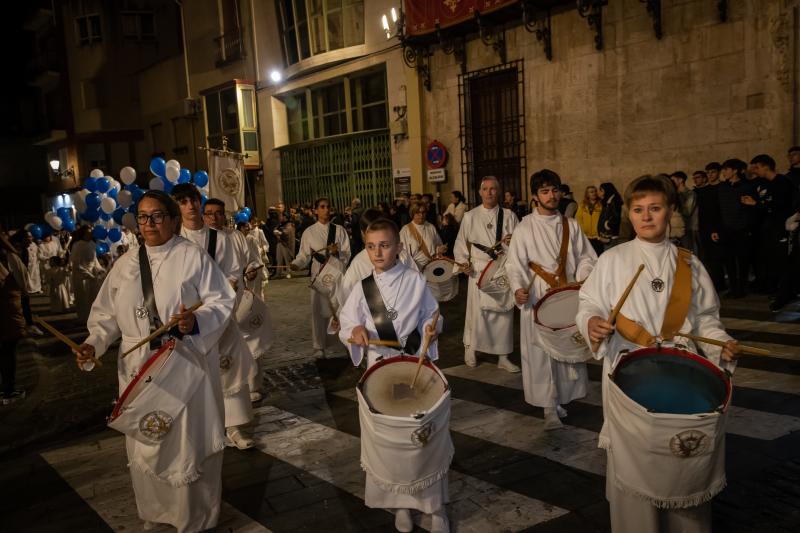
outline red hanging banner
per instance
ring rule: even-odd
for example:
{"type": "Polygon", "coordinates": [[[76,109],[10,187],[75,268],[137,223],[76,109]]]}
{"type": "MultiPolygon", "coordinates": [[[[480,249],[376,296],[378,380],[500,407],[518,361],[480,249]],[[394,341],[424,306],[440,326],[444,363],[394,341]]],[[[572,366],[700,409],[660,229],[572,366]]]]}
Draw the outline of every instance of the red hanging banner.
{"type": "Polygon", "coordinates": [[[474,12],[487,13],[517,2],[519,0],[404,0],[406,26],[405,30],[407,35],[420,35],[435,31],[436,24],[443,28],[461,23],[474,17],[474,12]]]}

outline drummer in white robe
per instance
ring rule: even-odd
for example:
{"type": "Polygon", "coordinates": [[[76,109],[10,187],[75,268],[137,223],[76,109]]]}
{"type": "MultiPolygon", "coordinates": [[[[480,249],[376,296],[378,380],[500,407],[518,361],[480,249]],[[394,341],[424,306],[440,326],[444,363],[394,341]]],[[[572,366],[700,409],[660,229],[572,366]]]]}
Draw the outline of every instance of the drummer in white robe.
{"type": "MultiPolygon", "coordinates": [[[[330,202],[328,198],[320,198],[315,201],[315,213],[318,221],[304,231],[301,239],[300,248],[294,260],[290,265],[292,270],[300,270],[306,268],[311,263],[311,276],[312,280],[317,275],[329,256],[337,257],[339,268],[342,273],[350,258],[350,244],[346,230],[342,227],[331,222],[330,202]],[[332,242],[328,245],[330,236],[332,242]]],[[[311,322],[314,357],[324,357],[326,348],[328,323],[332,315],[329,296],[312,289],[310,297],[311,309],[311,322]]]]}
{"type": "MultiPolygon", "coordinates": [[[[252,354],[243,339],[242,335],[235,322],[230,320],[220,340],[220,369],[222,377],[221,383],[223,388],[226,432],[231,443],[240,449],[248,449],[254,445],[254,441],[243,434],[241,427],[252,420],[253,412],[249,384],[255,371],[252,354]]],[[[226,276],[237,295],[243,286],[242,277],[243,269],[241,252],[237,248],[235,237],[223,230],[216,229],[205,224],[201,204],[201,195],[193,184],[177,184],[171,192],[172,197],[177,201],[181,212],[181,224],[180,235],[202,247],[211,255],[211,238],[216,239],[213,258],[226,276]],[[217,236],[212,238],[212,232],[217,236]]],[[[224,203],[218,200],[221,205],[224,214],[224,203]]]]}
{"type": "MultiPolygon", "coordinates": [[[[126,436],[127,453],[139,517],[145,521],[145,528],[150,529],[157,523],[171,524],[180,532],[194,532],[214,527],[218,521],[221,499],[221,479],[223,440],[223,404],[219,379],[219,355],[216,345],[232,312],[235,295],[224,275],[203,249],[175,234],[180,218],[178,207],[167,195],[159,191],[150,191],[144,194],[138,205],[137,219],[144,238],[151,269],[156,308],[161,321],[166,324],[173,317],[178,318],[177,329],[184,341],[206,357],[208,375],[214,385],[201,389],[214,396],[208,400],[217,410],[188,413],[190,425],[188,438],[196,438],[192,431],[205,432],[214,427],[220,432],[216,444],[208,449],[195,449],[199,456],[187,456],[188,447],[173,457],[161,457],[148,446],[126,436]],[[172,473],[169,480],[153,475],[156,468],[172,473]],[[192,313],[185,309],[200,301],[202,306],[192,313]]],[[[139,309],[145,309],[138,253],[128,253],[122,257],[108,275],[92,308],[88,324],[89,336],[75,353],[79,368],[87,369],[91,357],[99,357],[121,336],[120,355],[150,334],[150,319],[139,309]]],[[[123,391],[151,355],[149,346],[145,345],[118,361],[119,392],[123,391]]]]}
{"type": "Polygon", "coordinates": [[[510,372],[519,372],[520,368],[509,360],[508,356],[513,350],[513,325],[514,313],[512,304],[508,310],[499,311],[493,301],[490,305],[482,305],[482,301],[492,298],[478,289],[477,283],[483,271],[493,258],[478,247],[491,248],[498,244],[497,231],[499,215],[502,209],[503,217],[502,221],[500,250],[506,252],[511,239],[511,235],[518,223],[516,215],[510,210],[503,208],[498,204],[501,192],[499,182],[495,176],[487,176],[481,182],[479,192],[482,201],[481,205],[465,213],[455,244],[454,255],[457,264],[453,267],[461,269],[464,263],[468,266],[462,270],[469,276],[463,340],[465,348],[465,364],[470,367],[477,366],[476,353],[498,354],[498,367],[510,372]]]}
{"type": "MultiPolygon", "coordinates": [[[[438,359],[438,347],[437,338],[442,329],[443,319],[439,318],[435,330],[431,324],[433,316],[438,310],[438,305],[427,286],[425,279],[420,273],[405,266],[397,260],[401,247],[398,230],[394,223],[385,219],[379,219],[368,226],[365,236],[365,248],[373,266],[372,275],[388,314],[394,317],[391,322],[400,343],[404,346],[409,338],[415,331],[421,335],[429,335],[432,339],[427,353],[431,360],[438,359]]],[[[433,516],[431,531],[439,533],[449,531],[449,525],[444,507],[448,500],[448,485],[446,473],[452,458],[451,454],[434,459],[429,459],[440,474],[439,479],[428,486],[411,493],[401,490],[394,490],[385,483],[377,481],[367,469],[365,493],[365,505],[374,508],[396,509],[395,525],[398,531],[411,532],[414,526],[409,509],[414,509],[433,516]]],[[[367,349],[369,339],[380,338],[365,297],[362,283],[356,283],[339,313],[339,338],[348,346],[354,365],[360,365],[366,351],[368,368],[376,363],[379,358],[399,355],[399,350],[383,346],[371,346],[367,349]],[[354,340],[354,344],[348,344],[349,339],[354,340]]],[[[403,461],[402,455],[398,455],[397,460],[403,461]]]]}
{"type": "MultiPolygon", "coordinates": [[[[603,391],[604,411],[608,410],[608,377],[621,350],[634,350],[642,347],[627,339],[622,327],[617,331],[606,319],[633,277],[639,264],[644,264],[645,268],[621,309],[620,321],[623,316],[652,336],[660,335],[674,281],[679,249],[669,241],[667,231],[676,193],[669,180],[644,176],[631,183],[624,197],[632,225],[637,235],[636,239],[608,250],[600,256],[594,270],[581,289],[577,325],[585,339],[601,343],[595,357],[603,360],[603,391]]],[[[670,532],[707,533],[711,531],[711,494],[705,494],[704,503],[681,508],[674,501],[659,505],[637,491],[637,486],[621,486],[615,474],[612,453],[614,446],[605,423],[600,435],[600,447],[608,450],[606,496],[610,504],[612,532],[619,533],[634,531],[645,533],[666,533],[670,532]]],[[[681,331],[726,342],[724,349],[703,343],[698,345],[712,362],[732,371],[739,353],[737,345],[725,331],[719,317],[719,300],[707,271],[696,257],[687,251],[691,275],[691,299],[681,331]]],[[[692,341],[681,338],[680,342],[693,349],[692,341]]],[[[657,457],[644,459],[651,464],[657,457]]],[[[651,452],[641,450],[644,456],[651,452]]]]}
{"type": "MultiPolygon", "coordinates": [[[[409,210],[412,220],[401,229],[400,237],[403,247],[413,258],[420,272],[435,258],[447,252],[447,245],[443,243],[435,226],[426,221],[427,208],[425,204],[419,203],[411,206],[409,210]]],[[[450,301],[458,295],[458,276],[456,275],[446,281],[439,283],[429,281],[429,287],[437,301],[443,302],[450,301]]]]}
{"type": "Polygon", "coordinates": [[[76,310],[79,322],[87,321],[91,307],[96,295],[96,279],[104,274],[104,270],[98,261],[96,255],[96,246],[92,239],[91,226],[82,226],[78,231],[78,240],[73,244],[70,254],[70,261],[72,276],[72,285],[74,293],[76,310]]]}
{"type": "Polygon", "coordinates": [[[568,415],[562,405],[586,395],[587,379],[586,363],[573,364],[553,357],[545,349],[539,338],[540,332],[534,321],[534,306],[553,287],[586,279],[598,258],[575,219],[562,217],[558,210],[561,180],[555,172],[545,169],[533,174],[530,181],[531,191],[538,205],[531,214],[527,215],[516,229],[509,249],[506,267],[517,305],[520,309],[520,340],[524,393],[526,402],[545,409],[545,428],[552,429],[563,426],[560,420],[568,415]],[[558,271],[563,225],[565,221],[569,224],[568,242],[564,276],[562,280],[546,279],[542,276],[558,271]],[[533,262],[545,272],[537,276],[528,263],[533,262]],[[550,280],[557,285],[550,287],[550,280]]]}

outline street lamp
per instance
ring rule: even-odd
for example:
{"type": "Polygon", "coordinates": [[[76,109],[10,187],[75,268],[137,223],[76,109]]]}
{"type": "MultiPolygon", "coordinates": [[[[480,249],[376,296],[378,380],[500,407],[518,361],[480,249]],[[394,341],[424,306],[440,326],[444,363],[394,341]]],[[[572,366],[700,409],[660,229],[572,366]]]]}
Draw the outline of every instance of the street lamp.
{"type": "Polygon", "coordinates": [[[60,161],[57,159],[53,159],[48,163],[51,169],[55,175],[62,179],[74,178],[74,171],[73,167],[70,167],[64,171],[60,171],[60,161]]]}
{"type": "Polygon", "coordinates": [[[60,166],[60,162],[58,159],[54,159],[49,162],[51,168],[54,172],[58,173],[58,171],[60,166]]]}
{"type": "Polygon", "coordinates": [[[273,83],[279,83],[282,79],[282,75],[280,71],[276,69],[273,69],[270,73],[270,78],[273,83]]]}
{"type": "Polygon", "coordinates": [[[397,30],[398,12],[396,8],[392,7],[388,16],[384,13],[381,17],[381,26],[385,33],[387,39],[391,39],[394,35],[392,34],[392,30],[389,23],[389,17],[391,17],[392,23],[397,30]]]}

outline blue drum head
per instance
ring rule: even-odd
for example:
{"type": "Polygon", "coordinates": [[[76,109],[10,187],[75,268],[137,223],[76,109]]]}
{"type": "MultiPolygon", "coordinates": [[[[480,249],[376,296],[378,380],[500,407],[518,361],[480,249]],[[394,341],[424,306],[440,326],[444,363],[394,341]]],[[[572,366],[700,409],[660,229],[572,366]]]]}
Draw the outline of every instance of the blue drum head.
{"type": "Polygon", "coordinates": [[[638,354],[634,352],[623,358],[617,366],[612,379],[628,397],[651,412],[679,414],[697,414],[713,412],[726,403],[728,392],[728,386],[723,374],[719,370],[700,360],[700,356],[679,350],[670,350],[638,354]]]}

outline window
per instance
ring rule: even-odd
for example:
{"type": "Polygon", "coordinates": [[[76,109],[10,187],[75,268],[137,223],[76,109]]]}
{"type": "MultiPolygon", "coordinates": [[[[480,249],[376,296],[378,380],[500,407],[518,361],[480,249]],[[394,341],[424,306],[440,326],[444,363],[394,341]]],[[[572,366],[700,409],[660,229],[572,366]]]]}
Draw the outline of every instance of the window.
{"type": "Polygon", "coordinates": [[[153,41],[156,39],[155,18],[153,12],[147,11],[136,12],[132,11],[125,11],[121,13],[122,31],[123,39],[135,41],[153,41]]]}
{"type": "Polygon", "coordinates": [[[106,159],[106,154],[105,145],[100,143],[89,143],[85,145],[85,157],[88,168],[92,169],[97,168],[102,169],[107,168],[106,159]]]}
{"type": "Polygon", "coordinates": [[[285,63],[290,65],[314,55],[346,47],[364,44],[364,0],[277,0],[276,4],[280,23],[285,63]]]}
{"type": "Polygon", "coordinates": [[[91,79],[83,80],[81,83],[81,92],[83,108],[85,110],[100,108],[105,107],[106,100],[105,97],[105,88],[101,80],[97,78],[93,78],[91,79]]]}
{"type": "Polygon", "coordinates": [[[387,128],[388,120],[385,73],[381,71],[351,79],[351,94],[352,119],[354,131],[363,131],[387,128]]]}
{"type": "Polygon", "coordinates": [[[75,20],[77,39],[79,46],[83,46],[90,45],[94,43],[102,41],[101,19],[99,14],[87,14],[89,15],[77,16],[75,20]]]}
{"type": "Polygon", "coordinates": [[[256,96],[255,89],[252,85],[242,85],[238,84],[204,94],[207,141],[209,148],[222,149],[223,145],[223,136],[227,137],[229,150],[244,153],[249,157],[244,162],[247,166],[260,164],[260,150],[257,129],[258,120],[255,100],[256,96]]]}

